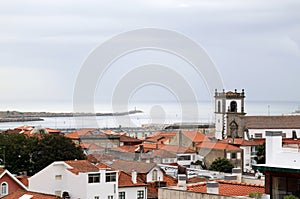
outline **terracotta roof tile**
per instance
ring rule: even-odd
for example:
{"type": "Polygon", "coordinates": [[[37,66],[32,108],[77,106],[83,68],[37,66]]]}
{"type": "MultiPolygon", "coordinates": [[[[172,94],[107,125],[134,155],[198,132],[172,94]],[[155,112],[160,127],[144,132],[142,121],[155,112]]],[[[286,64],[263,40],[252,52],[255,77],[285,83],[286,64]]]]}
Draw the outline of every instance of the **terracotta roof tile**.
{"type": "Polygon", "coordinates": [[[101,146],[95,144],[83,143],[79,145],[84,149],[93,150],[104,150],[105,148],[101,146]]]}
{"type": "Polygon", "coordinates": [[[133,183],[132,180],[132,176],[130,174],[123,171],[119,171],[118,178],[118,186],[121,187],[126,187],[143,186],[147,186],[147,184],[143,183],[143,181],[137,177],[137,183],[133,183]]]}
{"type": "Polygon", "coordinates": [[[121,135],[120,138],[120,142],[132,142],[130,143],[134,142],[141,143],[142,141],[136,138],[130,137],[131,136],[121,135]]]}
{"type": "Polygon", "coordinates": [[[183,131],[182,133],[192,141],[196,143],[199,143],[204,141],[207,140],[206,136],[203,134],[199,132],[195,131],[183,131]]]}
{"type": "Polygon", "coordinates": [[[254,146],[258,145],[255,141],[251,140],[246,140],[242,138],[234,138],[232,143],[232,138],[227,138],[219,141],[222,143],[229,143],[233,145],[242,146],[254,146]]]}
{"type": "Polygon", "coordinates": [[[189,153],[196,153],[196,151],[186,147],[175,145],[165,145],[161,147],[161,149],[171,152],[178,154],[189,153]]]}
{"type": "Polygon", "coordinates": [[[150,136],[145,139],[147,141],[156,143],[165,144],[167,142],[173,137],[177,135],[177,132],[158,132],[150,136]]]}
{"type": "Polygon", "coordinates": [[[138,146],[135,145],[135,146],[124,145],[116,148],[109,149],[113,151],[125,152],[129,152],[133,153],[137,150],[135,149],[138,149],[138,146]]]}
{"type": "Polygon", "coordinates": [[[187,183],[192,183],[207,182],[208,180],[209,179],[202,177],[191,177],[193,178],[188,178],[187,181],[187,183]]]}
{"type": "Polygon", "coordinates": [[[3,199],[16,199],[21,197],[25,195],[29,195],[32,196],[31,199],[58,199],[62,198],[54,195],[40,193],[28,191],[22,190],[18,190],[8,195],[3,197],[3,199]]]}
{"type": "Polygon", "coordinates": [[[211,142],[207,141],[201,143],[196,146],[198,148],[207,148],[211,149],[214,148],[212,149],[227,150],[236,150],[234,151],[240,150],[238,151],[243,150],[238,147],[233,145],[232,145],[228,143],[223,143],[219,141],[215,142],[211,142]]]}
{"type": "MultiPolygon", "coordinates": [[[[233,196],[247,196],[252,192],[256,192],[265,193],[265,189],[264,186],[251,184],[242,183],[232,182],[227,182],[223,180],[219,180],[217,181],[219,184],[219,193],[220,195],[233,196]]],[[[206,193],[206,183],[199,183],[201,184],[197,184],[188,186],[188,191],[199,192],[206,193]]]]}
{"type": "Polygon", "coordinates": [[[67,169],[76,174],[78,174],[80,172],[95,172],[100,170],[94,165],[88,161],[86,160],[73,160],[69,161],[66,161],[64,162],[72,167],[71,169],[67,169]]]}
{"type": "Polygon", "coordinates": [[[292,116],[288,115],[290,116],[245,116],[245,124],[248,129],[299,129],[300,127],[300,116],[292,116]]]}

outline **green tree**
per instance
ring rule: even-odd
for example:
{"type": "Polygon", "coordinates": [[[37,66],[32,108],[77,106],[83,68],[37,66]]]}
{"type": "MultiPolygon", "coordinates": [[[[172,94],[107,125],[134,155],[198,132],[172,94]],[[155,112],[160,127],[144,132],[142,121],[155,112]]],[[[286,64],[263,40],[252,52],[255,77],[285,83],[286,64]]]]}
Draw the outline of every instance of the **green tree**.
{"type": "Polygon", "coordinates": [[[256,153],[255,162],[256,160],[257,164],[265,164],[265,143],[262,144],[257,146],[256,153]]]}
{"type": "Polygon", "coordinates": [[[26,171],[30,175],[34,174],[50,164],[55,161],[71,160],[76,159],[85,159],[85,156],[82,151],[81,147],[77,147],[71,140],[63,136],[43,135],[39,138],[37,136],[33,136],[29,137],[22,134],[18,134],[0,133],[0,156],[1,164],[4,164],[5,168],[9,170],[12,173],[18,174],[18,173],[26,171]]]}
{"type": "Polygon", "coordinates": [[[229,173],[232,172],[232,168],[234,168],[233,164],[229,162],[231,161],[227,160],[229,159],[221,158],[220,157],[218,158],[212,162],[212,163],[208,169],[211,170],[216,171],[229,173]]]}
{"type": "Polygon", "coordinates": [[[76,146],[71,140],[65,137],[61,136],[43,135],[42,139],[40,139],[38,144],[35,148],[34,152],[32,155],[32,159],[33,165],[32,172],[35,173],[39,171],[53,162],[56,161],[72,160],[77,159],[85,159],[85,155],[84,155],[81,147],[80,146],[76,146]]]}

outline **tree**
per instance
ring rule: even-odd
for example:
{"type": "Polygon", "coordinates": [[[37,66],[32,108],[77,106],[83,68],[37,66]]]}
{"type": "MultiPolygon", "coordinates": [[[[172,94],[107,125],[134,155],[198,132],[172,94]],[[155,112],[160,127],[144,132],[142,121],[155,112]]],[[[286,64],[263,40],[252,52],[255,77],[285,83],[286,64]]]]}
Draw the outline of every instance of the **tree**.
{"type": "Polygon", "coordinates": [[[37,136],[33,136],[29,137],[23,134],[11,133],[0,133],[0,159],[2,164],[12,173],[18,174],[18,173],[26,171],[29,175],[32,175],[39,171],[50,164],[55,161],[71,160],[76,159],[85,159],[85,156],[82,151],[81,147],[77,147],[71,140],[67,138],[62,136],[48,135],[42,135],[39,139],[37,136]]]}
{"type": "Polygon", "coordinates": [[[229,159],[221,158],[220,157],[218,158],[212,162],[211,166],[210,164],[209,170],[217,171],[222,172],[231,173],[233,168],[234,168],[233,164],[229,162],[231,161],[227,160],[229,159]]]}
{"type": "Polygon", "coordinates": [[[265,143],[262,144],[257,146],[255,161],[258,163],[256,164],[264,164],[265,162],[265,143]]]}

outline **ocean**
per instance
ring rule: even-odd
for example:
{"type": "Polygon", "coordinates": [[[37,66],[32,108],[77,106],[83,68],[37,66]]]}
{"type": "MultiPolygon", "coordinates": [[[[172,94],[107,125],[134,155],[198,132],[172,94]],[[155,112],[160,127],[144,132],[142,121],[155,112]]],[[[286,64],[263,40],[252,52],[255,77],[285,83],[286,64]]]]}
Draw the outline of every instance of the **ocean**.
{"type": "MultiPolygon", "coordinates": [[[[144,112],[128,116],[108,116],[86,117],[55,117],[43,118],[45,121],[15,122],[8,122],[0,123],[0,129],[2,130],[15,128],[23,125],[36,126],[65,129],[74,128],[113,128],[121,126],[124,127],[139,127],[144,124],[159,123],[168,124],[184,122],[191,123],[214,123],[214,104],[210,102],[186,103],[182,104],[178,103],[161,102],[159,103],[141,103],[128,105],[128,110],[115,110],[106,105],[95,105],[96,112],[113,112],[135,110],[141,110],[144,112]]],[[[297,110],[299,110],[300,102],[288,102],[274,101],[270,102],[256,101],[245,101],[245,112],[249,115],[278,115],[289,114],[297,110]]],[[[57,106],[53,105],[49,108],[49,112],[53,111],[58,112],[65,112],[57,110],[57,107],[62,107],[62,105],[57,106]]]]}

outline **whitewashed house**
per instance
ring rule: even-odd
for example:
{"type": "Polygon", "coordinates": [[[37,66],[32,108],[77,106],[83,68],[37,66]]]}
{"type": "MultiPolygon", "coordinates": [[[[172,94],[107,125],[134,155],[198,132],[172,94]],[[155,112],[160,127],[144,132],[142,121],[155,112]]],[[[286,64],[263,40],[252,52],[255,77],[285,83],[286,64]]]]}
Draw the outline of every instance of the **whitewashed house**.
{"type": "Polygon", "coordinates": [[[137,177],[137,173],[134,169],[131,174],[127,173],[123,171],[119,171],[118,184],[119,189],[118,193],[119,199],[143,199],[147,198],[147,184],[143,183],[143,181],[139,178],[137,177]]]}
{"type": "Polygon", "coordinates": [[[29,178],[29,190],[31,191],[44,193],[49,194],[54,194],[61,197],[65,196],[69,196],[70,198],[83,199],[98,199],[102,198],[109,199],[116,199],[118,196],[118,172],[110,170],[102,169],[97,167],[91,163],[85,160],[76,160],[72,161],[58,161],[54,162],[33,176],[29,178]]]}

